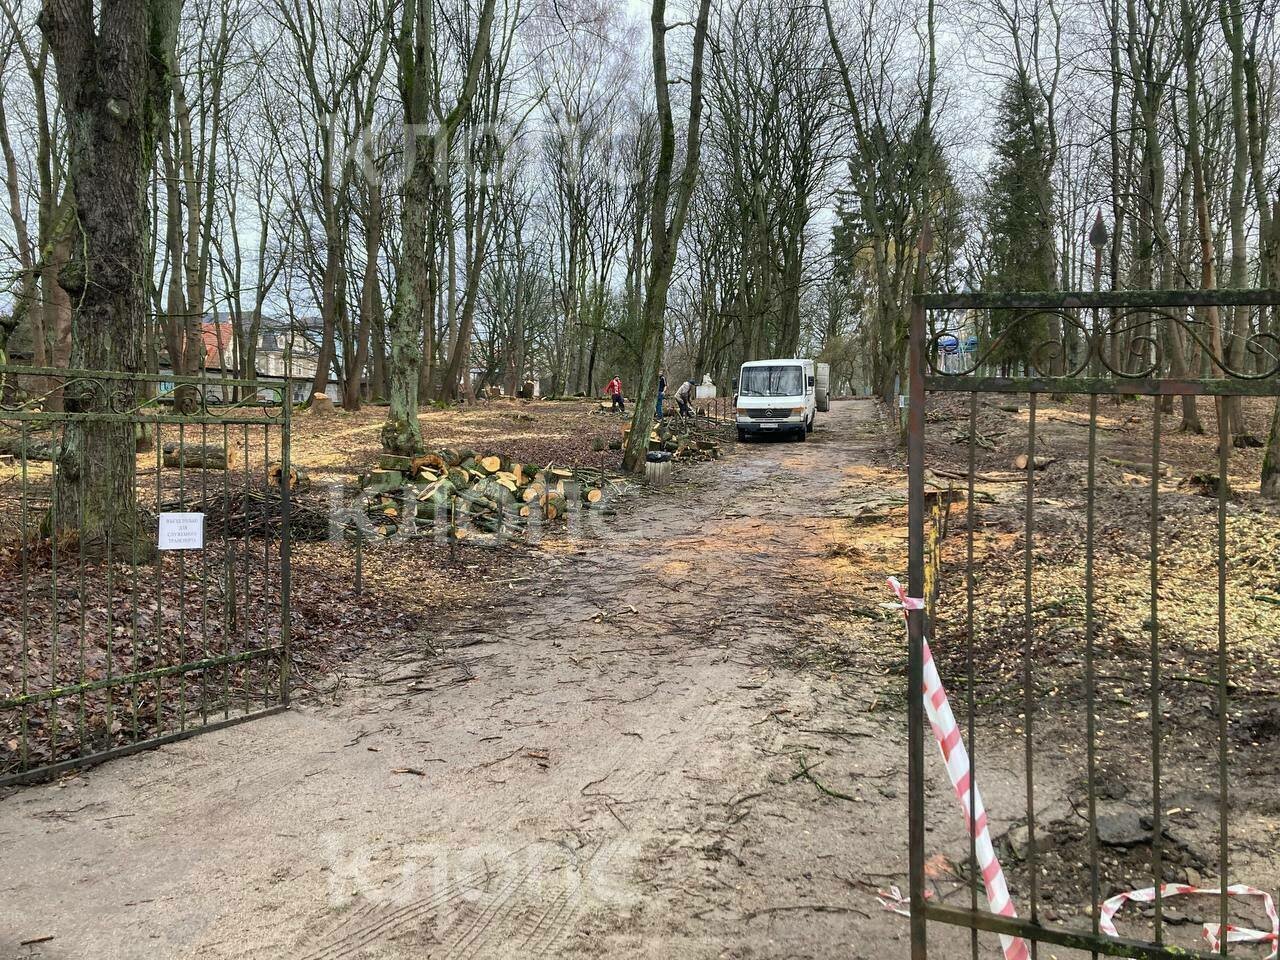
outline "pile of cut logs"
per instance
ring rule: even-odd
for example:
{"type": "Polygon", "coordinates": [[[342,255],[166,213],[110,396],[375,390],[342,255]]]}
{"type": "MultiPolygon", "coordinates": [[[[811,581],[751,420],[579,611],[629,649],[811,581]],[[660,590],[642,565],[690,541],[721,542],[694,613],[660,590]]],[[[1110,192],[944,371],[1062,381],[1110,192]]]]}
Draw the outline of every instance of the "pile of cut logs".
{"type": "MultiPolygon", "coordinates": [[[[654,425],[650,435],[649,452],[660,451],[670,452],[675,461],[703,461],[719,459],[721,455],[720,445],[715,439],[698,435],[694,430],[690,421],[680,418],[665,418],[654,425]]],[[[625,445],[632,425],[628,424],[623,426],[620,447],[625,445]]]]}
{"type": "Polygon", "coordinates": [[[487,533],[519,533],[532,518],[551,523],[566,518],[572,497],[588,509],[604,509],[606,488],[619,483],[596,469],[518,463],[494,453],[479,455],[470,450],[446,448],[414,457],[383,455],[375,468],[360,477],[360,485],[367,497],[367,511],[375,529],[386,537],[406,525],[434,527],[438,519],[447,524],[450,536],[464,540],[472,528],[487,533]]]}

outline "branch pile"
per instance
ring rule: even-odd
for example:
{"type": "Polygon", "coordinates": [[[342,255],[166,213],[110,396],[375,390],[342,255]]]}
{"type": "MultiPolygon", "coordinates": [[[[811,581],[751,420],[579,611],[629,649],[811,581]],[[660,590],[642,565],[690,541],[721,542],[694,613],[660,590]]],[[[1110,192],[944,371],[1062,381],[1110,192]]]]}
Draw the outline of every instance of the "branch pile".
{"type": "Polygon", "coordinates": [[[604,509],[607,491],[623,484],[598,469],[519,463],[495,453],[477,455],[471,450],[446,448],[414,457],[383,455],[375,468],[359,478],[365,498],[364,508],[376,533],[383,536],[428,529],[444,523],[451,538],[464,540],[470,531],[516,535],[534,521],[548,524],[565,520],[573,503],[589,509],[604,509]]]}

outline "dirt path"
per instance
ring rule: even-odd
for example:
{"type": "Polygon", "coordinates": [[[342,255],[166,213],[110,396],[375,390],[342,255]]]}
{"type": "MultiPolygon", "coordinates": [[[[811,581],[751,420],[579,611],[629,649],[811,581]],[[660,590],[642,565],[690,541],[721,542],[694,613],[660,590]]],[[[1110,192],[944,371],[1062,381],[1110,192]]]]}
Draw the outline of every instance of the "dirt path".
{"type": "Polygon", "coordinates": [[[251,957],[888,957],[905,955],[905,922],[878,909],[873,887],[902,881],[906,800],[899,629],[865,614],[881,574],[900,569],[901,543],[861,544],[858,567],[833,559],[850,497],[877,483],[862,467],[876,444],[871,404],[840,404],[808,443],[747,444],[721,465],[698,467],[667,497],[642,499],[630,514],[568,550],[549,553],[497,609],[468,611],[434,640],[442,654],[424,658],[421,646],[391,651],[331,703],[307,702],[287,714],[103,766],[80,777],[18,793],[0,805],[0,958],[251,957]],[[800,774],[802,757],[824,787],[852,799],[832,798],[800,774]]]}

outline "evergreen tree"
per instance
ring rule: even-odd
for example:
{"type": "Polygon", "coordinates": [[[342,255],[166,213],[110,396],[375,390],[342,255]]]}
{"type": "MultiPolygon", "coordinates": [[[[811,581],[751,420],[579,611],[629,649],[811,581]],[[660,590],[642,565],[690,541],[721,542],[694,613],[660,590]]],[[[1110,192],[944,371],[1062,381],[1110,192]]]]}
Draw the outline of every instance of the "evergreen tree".
{"type": "MultiPolygon", "coordinates": [[[[995,152],[983,207],[991,246],[987,288],[993,291],[1037,291],[1053,289],[1056,281],[1056,255],[1054,217],[1054,193],[1049,165],[1041,150],[1042,139],[1036,135],[1043,122],[1041,98],[1024,77],[1013,77],[1006,83],[998,103],[995,152]]],[[[1017,362],[1033,366],[1035,348],[1045,340],[1047,319],[1044,315],[1025,316],[1013,311],[999,311],[991,319],[991,336],[1004,339],[993,359],[1006,366],[1017,362]]]]}

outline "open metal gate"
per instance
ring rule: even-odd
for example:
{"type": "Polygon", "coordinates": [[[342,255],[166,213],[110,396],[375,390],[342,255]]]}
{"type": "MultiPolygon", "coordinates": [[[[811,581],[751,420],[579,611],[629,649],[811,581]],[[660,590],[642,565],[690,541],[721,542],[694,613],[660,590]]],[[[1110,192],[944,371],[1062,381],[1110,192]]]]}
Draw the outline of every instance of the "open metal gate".
{"type": "Polygon", "coordinates": [[[282,710],[289,704],[290,646],[290,489],[280,478],[290,476],[290,396],[288,383],[0,366],[0,766],[0,786],[32,780],[282,710]],[[84,438],[97,429],[127,447],[128,472],[111,500],[111,511],[136,510],[136,533],[125,542],[111,532],[87,544],[85,506],[93,468],[84,438]]]}
{"type": "MultiPolygon", "coordinates": [[[[1197,879],[1213,891],[1241,881],[1239,858],[1262,859],[1234,826],[1233,792],[1245,781],[1250,749],[1237,733],[1244,634],[1262,629],[1248,606],[1259,598],[1233,586],[1241,509],[1230,485],[1233,448],[1220,408],[1234,399],[1280,395],[1280,290],[918,294],[910,323],[908,420],[910,537],[909,594],[926,602],[909,613],[909,864],[912,960],[934,956],[1025,956],[1066,958],[1104,955],[1149,958],[1226,956],[1226,937],[1216,949],[1186,942],[1186,909],[1167,883],[1197,879]],[[1166,403],[1183,396],[1216,398],[1200,408],[1219,441],[1194,494],[1172,489],[1161,457],[1174,431],[1166,403]],[[970,776],[953,791],[943,778],[921,691],[929,664],[938,664],[971,759],[970,776]],[[992,404],[1025,424],[1026,467],[999,478],[1008,494],[988,495],[980,414],[992,404]],[[993,823],[1016,824],[1019,843],[1001,842],[1015,916],[988,910],[978,849],[978,783],[993,823]],[[1043,432],[1058,417],[1083,431],[1086,454],[1051,495],[1037,460],[1043,432]],[[1108,935],[1101,907],[1117,887],[1155,887],[1143,928],[1125,937],[1108,935]],[[1118,792],[1128,809],[1142,805],[1137,846],[1113,849],[1100,840],[1100,820],[1118,792]],[[1174,800],[1195,789],[1196,828],[1206,832],[1197,868],[1190,867],[1177,835],[1187,814],[1174,800]],[[1136,432],[1142,441],[1126,472],[1104,456],[1104,444],[1136,432]],[[1198,622],[1164,615],[1181,595],[1202,588],[1207,605],[1198,622]],[[1223,347],[1212,330],[1225,310],[1253,333],[1223,347]],[[959,879],[943,889],[933,858],[950,848],[959,879]],[[967,469],[934,472],[945,451],[963,443],[967,469]],[[1174,582],[1191,546],[1202,549],[1191,587],[1174,582]],[[1100,560],[1102,538],[1124,544],[1128,565],[1100,560]],[[1104,769],[1120,750],[1142,759],[1125,775],[1104,769]],[[1003,710],[1008,722],[1003,736],[989,734],[988,712],[1003,710]],[[1148,522],[1124,527],[1118,517],[1136,505],[1148,522]],[[1173,675],[1168,663],[1194,663],[1196,675],[1173,675]],[[1146,883],[1123,874],[1136,862],[1149,871],[1146,883]],[[956,430],[949,438],[936,425],[948,411],[956,430]],[[1102,470],[1119,471],[1124,484],[1103,485],[1102,470]],[[998,535],[987,533],[988,514],[999,515],[998,535]],[[1075,889],[1081,900],[1064,904],[1063,891],[1075,889]],[[1023,363],[1009,361],[1015,341],[1023,363]],[[1169,376],[1191,368],[1200,376],[1169,376]]],[[[1224,889],[1198,904],[1204,920],[1239,924],[1239,903],[1224,889]]]]}

